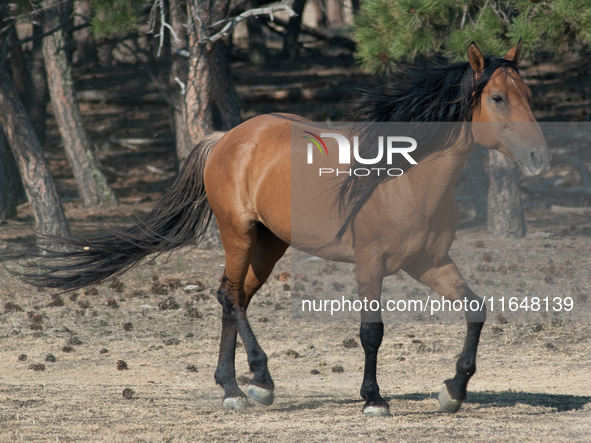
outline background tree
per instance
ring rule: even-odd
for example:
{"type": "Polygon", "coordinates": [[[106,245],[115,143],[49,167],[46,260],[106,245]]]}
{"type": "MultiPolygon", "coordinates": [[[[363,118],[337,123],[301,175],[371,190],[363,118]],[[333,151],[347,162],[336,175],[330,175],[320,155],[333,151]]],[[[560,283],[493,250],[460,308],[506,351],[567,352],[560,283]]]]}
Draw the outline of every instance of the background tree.
{"type": "MultiPolygon", "coordinates": [[[[263,23],[256,17],[250,17],[247,19],[248,39],[248,54],[251,64],[258,66],[264,65],[268,57],[264,34],[263,33],[263,23]]],[[[246,8],[249,9],[258,8],[262,4],[262,0],[246,0],[246,8]]]]}
{"type": "Polygon", "coordinates": [[[58,197],[54,182],[42,152],[42,148],[35,134],[33,126],[15,89],[10,76],[1,63],[0,65],[0,117],[0,124],[5,130],[10,147],[15,156],[21,176],[23,180],[27,196],[35,217],[37,233],[41,235],[55,235],[64,236],[68,234],[68,227],[62,207],[58,197]]]}
{"type": "Polygon", "coordinates": [[[385,60],[398,61],[413,61],[418,54],[427,55],[442,54],[451,59],[465,59],[466,46],[472,41],[476,41],[482,53],[503,55],[522,38],[523,53],[525,57],[533,51],[565,49],[572,41],[591,42],[591,3],[587,0],[467,0],[463,2],[452,0],[433,1],[429,0],[365,0],[355,22],[355,36],[358,42],[357,54],[366,67],[376,70],[382,67],[385,60]]]}
{"type": "Polygon", "coordinates": [[[186,108],[184,104],[184,89],[187,82],[188,70],[188,61],[179,52],[187,49],[187,34],[185,26],[187,19],[185,2],[181,0],[169,0],[169,18],[171,26],[175,34],[176,38],[170,38],[171,52],[171,64],[168,93],[170,98],[175,141],[175,149],[178,157],[185,157],[190,153],[194,146],[189,135],[186,112],[186,108]]]}
{"type": "Polygon", "coordinates": [[[488,193],[488,226],[489,234],[494,237],[500,237],[519,238],[525,236],[526,232],[526,228],[519,187],[519,166],[513,161],[498,151],[490,151],[491,164],[496,165],[489,170],[491,175],[488,193]]]}
{"type": "Polygon", "coordinates": [[[299,48],[298,39],[302,22],[302,17],[306,1],[307,0],[293,0],[293,11],[297,14],[291,17],[287,25],[284,37],[283,50],[282,52],[283,56],[291,60],[295,59],[299,54],[299,48]]]}
{"type": "Polygon", "coordinates": [[[14,158],[6,141],[3,132],[0,127],[0,221],[17,217],[17,212],[18,198],[17,191],[18,187],[16,181],[19,177],[16,173],[16,166],[14,158]]]}
{"type": "Polygon", "coordinates": [[[101,170],[93,149],[92,141],[85,129],[76,96],[71,70],[71,66],[66,53],[66,43],[65,34],[62,28],[69,15],[68,4],[57,0],[44,0],[43,4],[44,12],[44,31],[49,34],[43,40],[43,47],[45,66],[52,107],[58,124],[60,135],[82,199],[85,207],[117,205],[117,198],[109,186],[105,177],[101,170]]]}
{"type": "MultiPolygon", "coordinates": [[[[32,208],[38,235],[67,235],[68,228],[63,209],[59,200],[53,178],[43,155],[42,149],[33,126],[6,65],[8,43],[12,40],[9,35],[14,34],[15,21],[6,18],[9,10],[4,5],[0,5],[0,28],[6,32],[0,33],[0,67],[0,210],[0,219],[16,216],[16,207],[20,191],[20,178],[22,179],[27,198],[32,208]],[[17,170],[21,173],[19,178],[17,170]]],[[[17,75],[23,68],[18,65],[21,61],[17,59],[14,65],[17,75]]],[[[38,236],[38,243],[42,244],[43,238],[38,236]]],[[[27,75],[23,71],[20,75],[27,75]]]]}
{"type": "Polygon", "coordinates": [[[95,40],[91,28],[84,25],[92,20],[92,7],[90,1],[74,1],[74,11],[73,24],[75,28],[79,26],[85,26],[74,32],[72,37],[76,46],[72,60],[74,64],[94,63],[98,62],[98,53],[95,40]]]}
{"type": "MultiPolygon", "coordinates": [[[[187,3],[187,13],[188,21],[187,26],[189,50],[190,54],[185,99],[185,110],[189,134],[193,145],[197,144],[203,137],[214,129],[223,130],[228,130],[237,125],[241,122],[240,111],[240,103],[231,74],[228,61],[227,46],[223,39],[224,33],[219,34],[228,23],[227,16],[230,4],[230,0],[214,0],[206,1],[192,0],[187,3]]],[[[177,153],[181,162],[189,153],[177,153]]]]}
{"type": "MultiPolygon", "coordinates": [[[[472,41],[476,42],[483,53],[503,55],[522,38],[523,50],[526,55],[539,50],[562,50],[575,41],[591,43],[591,3],[587,0],[468,0],[461,2],[454,0],[445,0],[434,2],[430,0],[365,0],[355,22],[355,35],[358,43],[357,55],[366,67],[379,71],[385,68],[389,62],[412,62],[418,56],[429,56],[442,55],[450,59],[464,59],[467,45],[472,41]]],[[[518,182],[510,173],[516,169],[492,151],[489,155],[491,173],[490,178],[488,209],[489,232],[495,237],[519,237],[526,234],[518,182]]]]}

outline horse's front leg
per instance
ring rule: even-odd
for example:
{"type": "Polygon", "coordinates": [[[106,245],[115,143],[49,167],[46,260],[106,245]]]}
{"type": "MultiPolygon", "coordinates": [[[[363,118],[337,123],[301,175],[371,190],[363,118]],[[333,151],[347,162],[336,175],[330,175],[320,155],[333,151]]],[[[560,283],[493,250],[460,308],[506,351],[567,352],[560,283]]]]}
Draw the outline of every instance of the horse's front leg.
{"type": "Polygon", "coordinates": [[[365,402],[363,409],[364,414],[368,416],[390,416],[389,405],[380,394],[377,378],[377,354],[383,338],[384,328],[382,320],[380,303],[382,288],[383,277],[381,266],[360,260],[357,264],[356,274],[359,298],[363,305],[361,313],[360,339],[365,355],[365,364],[363,380],[360,393],[365,402]]]}
{"type": "Polygon", "coordinates": [[[468,308],[465,312],[467,324],[467,332],[462,352],[456,364],[456,374],[453,378],[445,380],[438,396],[442,412],[456,413],[466,398],[468,382],[476,371],[476,357],[480,334],[486,318],[486,305],[482,303],[482,299],[473,292],[465,281],[454,262],[448,257],[441,263],[424,272],[417,273],[415,269],[407,271],[410,275],[431,288],[450,301],[461,300],[462,302],[466,299],[468,308]],[[472,300],[478,303],[478,309],[470,310],[472,300]]]}

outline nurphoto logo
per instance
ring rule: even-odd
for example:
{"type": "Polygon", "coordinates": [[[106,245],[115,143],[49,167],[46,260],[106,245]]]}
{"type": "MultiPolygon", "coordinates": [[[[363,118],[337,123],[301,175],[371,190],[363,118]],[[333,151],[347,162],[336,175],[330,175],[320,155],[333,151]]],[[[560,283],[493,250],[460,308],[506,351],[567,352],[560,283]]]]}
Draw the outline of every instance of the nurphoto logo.
{"type": "MultiPolygon", "coordinates": [[[[336,174],[336,176],[343,175],[368,176],[373,173],[379,176],[383,173],[393,177],[402,175],[404,171],[399,168],[375,167],[362,167],[350,168],[351,162],[351,146],[349,140],[344,135],[337,133],[321,133],[320,136],[310,132],[304,131],[306,135],[302,136],[309,141],[307,144],[307,164],[312,164],[316,145],[321,155],[329,155],[329,151],[323,138],[330,137],[336,140],[338,147],[338,160],[339,164],[345,164],[349,165],[349,169],[344,169],[323,167],[319,168],[319,176],[336,174]]],[[[410,154],[417,148],[417,143],[414,138],[403,136],[378,136],[378,147],[376,157],[368,159],[361,157],[359,150],[359,136],[353,136],[353,154],[356,164],[367,165],[376,165],[382,163],[385,151],[387,165],[393,165],[393,158],[395,154],[401,154],[411,165],[416,165],[417,163],[410,154]],[[384,138],[386,138],[386,149],[384,149],[384,138]]]]}

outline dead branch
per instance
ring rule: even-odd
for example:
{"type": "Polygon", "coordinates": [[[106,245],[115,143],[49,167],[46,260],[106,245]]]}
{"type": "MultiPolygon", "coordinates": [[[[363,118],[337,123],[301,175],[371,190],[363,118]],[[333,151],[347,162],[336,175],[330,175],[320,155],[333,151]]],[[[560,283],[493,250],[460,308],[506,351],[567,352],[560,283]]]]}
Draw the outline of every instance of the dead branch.
{"type": "Polygon", "coordinates": [[[155,37],[160,39],[158,48],[157,57],[160,57],[161,51],[164,44],[165,29],[168,29],[174,39],[175,43],[181,42],[174,30],[170,24],[166,22],[165,15],[165,10],[163,0],[155,0],[152,6],[150,13],[150,28],[148,33],[153,33],[156,25],[156,16],[158,8],[160,11],[159,18],[160,16],[160,31],[155,37]]]}
{"type": "Polygon", "coordinates": [[[225,26],[217,33],[209,37],[200,40],[199,43],[204,43],[208,42],[213,43],[220,39],[230,32],[237,24],[245,20],[249,17],[254,17],[262,15],[269,15],[271,21],[275,20],[274,14],[281,11],[287,12],[288,16],[292,17],[296,15],[294,11],[287,4],[279,3],[268,7],[260,8],[256,8],[246,11],[235,17],[224,19],[210,25],[210,28],[215,28],[225,23],[225,26]]]}

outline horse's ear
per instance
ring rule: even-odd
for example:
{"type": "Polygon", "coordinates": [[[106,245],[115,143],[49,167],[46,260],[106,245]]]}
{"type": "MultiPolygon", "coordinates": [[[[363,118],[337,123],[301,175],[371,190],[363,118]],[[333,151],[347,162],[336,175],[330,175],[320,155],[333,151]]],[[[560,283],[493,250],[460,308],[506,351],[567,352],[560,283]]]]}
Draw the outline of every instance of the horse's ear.
{"type": "Polygon", "coordinates": [[[473,41],[468,48],[468,57],[469,63],[474,71],[478,73],[482,71],[484,67],[484,57],[481,52],[473,41]]]}
{"type": "Polygon", "coordinates": [[[519,62],[522,50],[522,38],[520,38],[517,44],[510,50],[507,53],[504,57],[506,59],[512,61],[516,64],[520,63],[519,62]]]}

